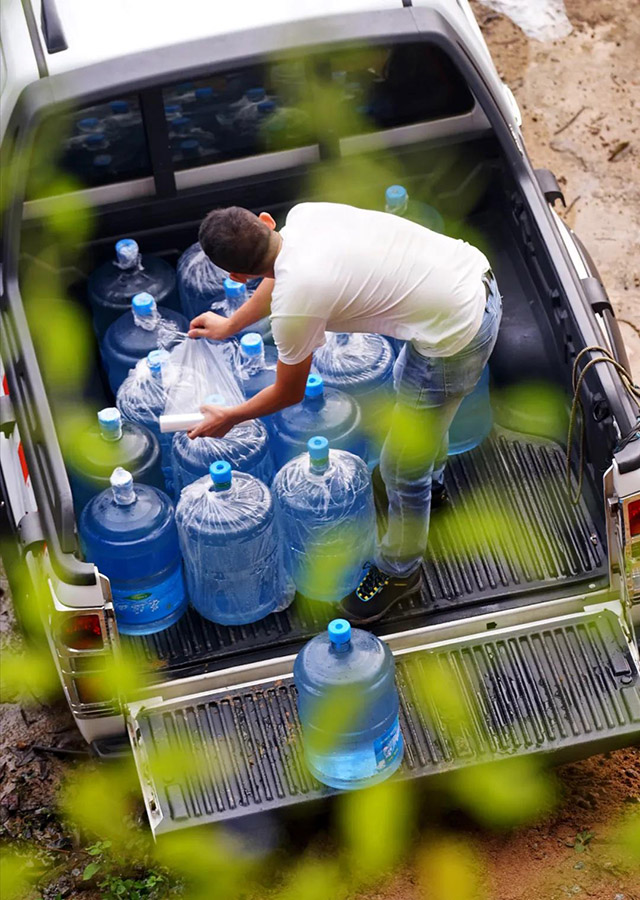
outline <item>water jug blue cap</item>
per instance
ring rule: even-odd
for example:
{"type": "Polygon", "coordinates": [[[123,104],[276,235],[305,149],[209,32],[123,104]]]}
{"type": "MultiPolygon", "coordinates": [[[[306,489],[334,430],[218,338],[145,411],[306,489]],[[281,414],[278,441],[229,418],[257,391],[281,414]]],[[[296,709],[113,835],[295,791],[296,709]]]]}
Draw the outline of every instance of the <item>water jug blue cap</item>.
{"type": "Polygon", "coordinates": [[[110,483],[113,494],[113,498],[118,505],[123,506],[130,505],[135,502],[136,498],[133,482],[133,477],[131,473],[122,467],[116,467],[113,471],[110,477],[110,483]]]}
{"type": "Polygon", "coordinates": [[[386,189],[385,198],[386,206],[390,208],[398,208],[404,205],[409,197],[406,188],[400,185],[391,185],[386,189]]]}
{"type": "Polygon", "coordinates": [[[97,146],[103,143],[105,137],[102,132],[98,132],[87,135],[86,140],[87,145],[92,146],[97,146]]]}
{"type": "Polygon", "coordinates": [[[102,432],[116,432],[121,428],[122,418],[120,411],[115,407],[108,407],[99,411],[97,415],[100,428],[102,432]]]}
{"type": "Polygon", "coordinates": [[[118,261],[121,265],[130,264],[137,260],[139,253],[139,246],[135,240],[129,238],[125,238],[116,242],[115,246],[116,256],[118,261]]]}
{"type": "Polygon", "coordinates": [[[192,138],[184,140],[180,143],[180,149],[185,153],[192,156],[196,155],[200,147],[200,144],[198,140],[192,138]]]}
{"type": "Polygon", "coordinates": [[[272,100],[266,99],[258,103],[258,110],[263,113],[268,112],[273,112],[276,108],[276,103],[272,100]]]}
{"type": "Polygon", "coordinates": [[[335,645],[342,645],[348,643],[351,638],[351,625],[347,620],[340,618],[331,621],[328,626],[328,633],[330,641],[335,645]]]}
{"type": "Polygon", "coordinates": [[[200,87],[195,89],[195,97],[199,99],[204,99],[211,98],[214,93],[213,88],[209,86],[200,87]]]}
{"type": "Polygon", "coordinates": [[[265,89],[262,87],[254,87],[247,90],[245,95],[248,100],[255,103],[259,102],[265,98],[265,89]]]}
{"type": "Polygon", "coordinates": [[[174,119],[172,123],[174,127],[185,128],[189,125],[191,121],[189,117],[183,115],[174,119]]]}
{"type": "Polygon", "coordinates": [[[222,406],[226,406],[227,402],[225,398],[222,394],[217,393],[213,393],[205,397],[204,403],[209,405],[222,406]]]}
{"type": "Polygon", "coordinates": [[[124,100],[115,100],[110,103],[110,108],[113,114],[121,114],[129,112],[129,105],[128,101],[124,100]]]}
{"type": "Polygon", "coordinates": [[[134,295],[131,302],[132,310],[136,315],[143,317],[152,317],[156,310],[156,302],[153,296],[147,292],[141,292],[135,295],[134,295]]]}
{"type": "Polygon", "coordinates": [[[102,154],[95,157],[93,161],[93,165],[99,168],[103,167],[107,167],[111,164],[112,160],[112,156],[108,154],[102,154]]]}
{"type": "Polygon", "coordinates": [[[328,459],[329,449],[329,443],[328,439],[322,436],[314,436],[309,439],[307,443],[307,447],[311,460],[321,462],[328,459]]]}
{"type": "Polygon", "coordinates": [[[159,372],[164,364],[169,360],[170,356],[169,351],[162,349],[157,349],[149,352],[147,359],[147,363],[152,372],[159,372]]]}
{"type": "Polygon", "coordinates": [[[164,106],[165,110],[165,114],[169,116],[173,116],[181,114],[181,106],[178,104],[168,104],[164,106]]]}
{"type": "Polygon", "coordinates": [[[220,460],[210,464],[209,471],[214,485],[218,486],[229,485],[231,482],[231,466],[229,462],[220,460]]]}
{"type": "Polygon", "coordinates": [[[322,396],[324,392],[324,383],[322,377],[317,374],[313,373],[308,376],[305,392],[305,397],[310,398],[314,398],[322,396]]]}
{"type": "Polygon", "coordinates": [[[243,335],[240,342],[243,353],[248,356],[258,356],[262,353],[263,347],[263,341],[262,336],[258,333],[249,332],[243,335]]]}
{"type": "Polygon", "coordinates": [[[243,282],[238,282],[229,277],[224,278],[223,286],[226,297],[230,299],[236,299],[242,296],[246,293],[246,286],[243,282]]]}
{"type": "Polygon", "coordinates": [[[77,125],[80,130],[87,131],[91,130],[97,127],[99,123],[99,119],[96,117],[87,117],[78,121],[77,125]]]}

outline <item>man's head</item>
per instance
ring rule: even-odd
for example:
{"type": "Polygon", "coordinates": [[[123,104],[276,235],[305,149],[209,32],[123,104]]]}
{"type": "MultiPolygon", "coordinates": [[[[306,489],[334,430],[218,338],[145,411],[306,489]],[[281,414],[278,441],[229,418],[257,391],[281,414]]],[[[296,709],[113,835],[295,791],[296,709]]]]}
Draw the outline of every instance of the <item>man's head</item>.
{"type": "Polygon", "coordinates": [[[273,267],[279,246],[279,239],[275,231],[275,221],[268,213],[263,212],[258,216],[242,207],[231,207],[211,211],[201,223],[198,237],[205,254],[218,266],[229,271],[235,280],[246,281],[249,277],[262,276],[273,276],[273,267]]]}

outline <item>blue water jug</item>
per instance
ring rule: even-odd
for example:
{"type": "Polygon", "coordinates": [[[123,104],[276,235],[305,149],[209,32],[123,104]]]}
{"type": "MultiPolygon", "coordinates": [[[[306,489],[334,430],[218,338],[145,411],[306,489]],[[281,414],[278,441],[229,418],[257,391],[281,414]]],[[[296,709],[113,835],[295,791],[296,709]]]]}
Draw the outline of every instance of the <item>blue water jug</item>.
{"type": "Polygon", "coordinates": [[[185,611],[187,605],[173,504],[166,494],[154,487],[134,483],[131,474],[122,468],[116,468],[111,477],[111,487],[93,498],[83,510],[80,521],[80,533],[85,556],[110,580],[113,603],[119,630],[125,634],[141,635],[155,633],[175,623],[185,611]]]}
{"type": "Polygon", "coordinates": [[[125,419],[144,425],[155,435],[160,444],[163,475],[167,491],[171,493],[173,489],[172,480],[171,451],[172,435],[160,432],[159,419],[164,412],[167,396],[167,390],[177,375],[170,363],[170,354],[164,349],[151,351],[146,360],[140,361],[121,385],[117,393],[116,404],[125,419]]]}
{"type": "Polygon", "coordinates": [[[442,233],[444,232],[444,220],[438,211],[432,206],[410,199],[406,188],[400,185],[390,185],[385,192],[385,212],[404,217],[432,230],[442,233]]]}
{"type": "Polygon", "coordinates": [[[76,452],[68,461],[68,471],[77,517],[92,497],[109,487],[111,473],[119,466],[131,472],[135,482],[148,484],[163,490],[165,486],[161,465],[160,447],[156,437],[143,425],[123,420],[119,410],[112,407],[97,412],[98,425],[86,430],[77,443],[76,452]]]}
{"type": "MultiPolygon", "coordinates": [[[[267,430],[263,423],[258,420],[249,420],[236,426],[223,438],[202,437],[191,440],[185,432],[178,432],[173,436],[172,449],[173,475],[174,492],[177,497],[184,487],[203,477],[209,473],[211,463],[220,460],[227,460],[233,469],[250,474],[267,484],[271,484],[274,474],[274,466],[270,451],[267,430]]],[[[205,403],[220,406],[227,406],[225,398],[221,395],[212,395],[206,398],[205,403]]]]}
{"type": "Polygon", "coordinates": [[[265,344],[261,335],[255,332],[248,332],[242,336],[237,359],[238,371],[240,376],[243,392],[246,398],[250,399],[265,388],[274,384],[276,379],[276,367],[278,356],[276,348],[265,344]]]}
{"type": "Polygon", "coordinates": [[[186,580],[191,602],[204,618],[225,625],[240,625],[254,622],[273,612],[286,595],[291,599],[294,590],[285,575],[274,503],[270,490],[263,482],[246,473],[232,471],[228,461],[217,461],[210,465],[210,474],[183,489],[177,508],[176,519],[185,564],[186,580]]]}
{"type": "Polygon", "coordinates": [[[316,435],[307,441],[308,452],[290,461],[280,469],[274,481],[273,490],[279,509],[284,541],[286,566],[299,593],[312,599],[327,602],[337,602],[355,589],[359,582],[364,563],[373,557],[376,523],[371,479],[366,465],[362,459],[346,451],[330,449],[326,438],[316,435]]]}
{"type": "Polygon", "coordinates": [[[159,329],[167,330],[173,326],[177,332],[188,332],[189,323],[183,315],[169,309],[162,310],[162,316],[151,293],[143,292],[134,296],[131,301],[131,309],[109,326],[101,343],[101,352],[111,388],[115,394],[133,367],[151,351],[158,348],[158,339],[159,329]]]}
{"type": "MultiPolygon", "coordinates": [[[[252,294],[254,289],[249,284],[234,281],[232,278],[228,277],[223,281],[223,286],[225,294],[225,314],[229,317],[241,306],[247,301],[252,294]]],[[[259,320],[238,333],[241,335],[247,333],[259,333],[265,341],[272,343],[272,338],[271,325],[269,316],[259,320]]]]}
{"type": "Polygon", "coordinates": [[[310,437],[321,434],[328,439],[331,447],[347,450],[368,461],[368,445],[362,433],[360,408],[354,397],[332,388],[325,388],[321,375],[311,373],[308,378],[303,401],[271,415],[272,433],[272,451],[276,468],[280,468],[289,460],[304,452],[310,437]]]}
{"type": "Polygon", "coordinates": [[[389,647],[370,632],[352,628],[345,619],[336,619],[329,623],[327,631],[316,636],[302,648],[295,660],[293,674],[298,694],[298,710],[301,724],[305,759],[312,774],[322,783],[338,789],[354,789],[368,786],[387,778],[397,770],[403,759],[404,743],[399,724],[399,701],[394,679],[394,661],[389,647]],[[332,729],[332,722],[345,723],[332,729]]]}
{"type": "MultiPolygon", "coordinates": [[[[227,310],[224,283],[229,273],[215,265],[203,251],[200,244],[196,242],[184,251],[178,263],[177,272],[178,287],[183,313],[190,320],[208,310],[221,315],[227,315],[227,310]]],[[[251,279],[247,284],[248,289],[254,291],[262,279],[251,279]]]]}
{"type": "Polygon", "coordinates": [[[122,239],[115,244],[116,258],[101,265],[90,276],[88,282],[88,293],[93,312],[94,328],[100,338],[111,323],[124,313],[129,311],[132,297],[138,293],[147,292],[152,295],[161,311],[167,307],[179,311],[179,301],[176,284],[176,276],[172,267],[165,260],[147,254],[141,255],[137,242],[130,239],[122,239]]]}
{"type": "Polygon", "coordinates": [[[321,375],[326,386],[333,387],[357,397],[383,390],[392,390],[395,357],[389,341],[380,335],[360,333],[355,334],[337,333],[327,333],[325,344],[316,350],[313,357],[313,369],[321,375]]]}
{"type": "Polygon", "coordinates": [[[493,425],[493,417],[490,399],[490,388],[489,368],[486,364],[480,379],[473,392],[464,398],[454,418],[449,430],[449,441],[448,456],[457,455],[473,449],[481,443],[490,433],[493,425]]]}

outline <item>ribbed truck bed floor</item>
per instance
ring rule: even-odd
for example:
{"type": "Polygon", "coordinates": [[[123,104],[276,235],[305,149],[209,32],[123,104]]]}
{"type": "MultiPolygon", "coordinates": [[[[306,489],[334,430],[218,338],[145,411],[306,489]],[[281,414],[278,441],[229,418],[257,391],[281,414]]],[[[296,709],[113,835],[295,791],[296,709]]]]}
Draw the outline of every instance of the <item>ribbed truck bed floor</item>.
{"type": "MultiPolygon", "coordinates": [[[[584,755],[640,738],[640,691],[637,665],[616,614],[606,610],[454,642],[436,648],[408,651],[396,657],[396,678],[401,704],[401,725],[406,747],[403,765],[395,777],[408,778],[445,774],[455,769],[525,754],[546,753],[559,758],[584,755]],[[436,671],[462,701],[462,715],[453,722],[450,709],[439,708],[428,687],[436,671]]],[[[132,724],[134,749],[152,825],[157,833],[314,800],[335,792],[318,784],[305,768],[300,746],[300,726],[296,710],[296,689],[290,677],[240,689],[217,692],[199,699],[161,702],[140,709],[132,724]],[[184,754],[201,762],[190,777],[159,775],[153,776],[153,757],[158,751],[184,754]]]]}
{"type": "MultiPolygon", "coordinates": [[[[597,581],[606,573],[606,556],[598,530],[584,500],[575,508],[568,500],[564,479],[564,452],[558,444],[499,430],[477,450],[450,460],[446,476],[451,502],[448,513],[435,512],[432,522],[422,593],[400,603],[384,618],[384,632],[414,627],[421,618],[467,606],[492,603],[542,589],[558,589],[584,580],[597,581]],[[495,531],[487,520],[487,512],[502,526],[495,531]]],[[[229,665],[229,658],[262,651],[279,652],[303,641],[324,628],[333,610],[327,606],[311,605],[298,598],[288,611],[270,616],[252,625],[226,628],[206,621],[191,609],[173,628],[145,638],[125,639],[142,664],[147,664],[159,679],[229,665]]]]}

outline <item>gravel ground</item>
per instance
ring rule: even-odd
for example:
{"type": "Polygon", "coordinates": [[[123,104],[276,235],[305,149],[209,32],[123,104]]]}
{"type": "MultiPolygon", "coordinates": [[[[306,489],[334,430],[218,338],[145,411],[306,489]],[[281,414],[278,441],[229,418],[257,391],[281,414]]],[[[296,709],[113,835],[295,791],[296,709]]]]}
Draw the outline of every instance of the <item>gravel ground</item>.
{"type": "MultiPolygon", "coordinates": [[[[568,0],[566,6],[574,28],[572,35],[548,45],[529,40],[510,21],[475,2],[475,8],[502,76],[512,87],[523,112],[526,143],[535,164],[553,169],[563,188],[568,208],[559,212],[586,243],[598,265],[621,322],[636,380],[640,382],[640,155],[638,108],[640,104],[640,14],[637,6],[619,0],[568,0]]],[[[487,832],[452,823],[447,832],[475,854],[473,886],[463,900],[551,900],[568,897],[588,897],[597,900],[640,900],[640,875],[633,868],[613,826],[619,816],[640,801],[640,751],[629,749],[559,768],[557,774],[561,799],[554,813],[536,826],[505,832],[487,832]]],[[[78,897],[91,900],[99,895],[80,878],[88,859],[78,834],[65,830],[54,813],[56,791],[63,776],[85,750],[63,702],[47,706],[37,702],[25,707],[11,702],[0,706],[0,830],[8,839],[23,838],[56,862],[55,877],[40,897],[78,897]]],[[[442,890],[422,878],[424,855],[434,835],[422,836],[404,869],[359,900],[462,900],[453,887],[442,890]]],[[[0,600],[0,635],[14,642],[10,601],[6,589],[0,600]]]]}

